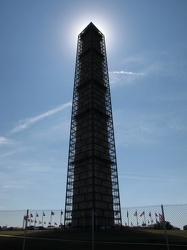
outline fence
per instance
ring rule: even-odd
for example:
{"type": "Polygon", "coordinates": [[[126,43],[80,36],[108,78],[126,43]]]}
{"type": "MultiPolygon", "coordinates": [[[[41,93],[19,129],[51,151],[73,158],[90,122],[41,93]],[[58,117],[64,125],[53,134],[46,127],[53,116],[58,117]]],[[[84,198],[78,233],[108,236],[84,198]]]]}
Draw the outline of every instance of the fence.
{"type": "MultiPolygon", "coordinates": [[[[143,227],[148,226],[150,227],[160,222],[161,220],[162,210],[161,205],[157,205],[159,206],[131,207],[121,208],[122,218],[122,225],[132,227],[143,227]]],[[[39,227],[43,226],[44,228],[51,227],[58,227],[64,223],[64,210],[35,210],[29,209],[28,223],[27,226],[39,227]]],[[[168,221],[173,226],[182,230],[185,225],[187,225],[187,204],[180,204],[178,205],[165,205],[163,206],[165,217],[165,221],[168,221]]],[[[24,216],[26,216],[27,210],[19,210],[15,211],[11,210],[4,211],[0,210],[0,229],[6,229],[11,227],[19,229],[24,227],[24,216]]]]}
{"type": "MultiPolygon", "coordinates": [[[[172,249],[187,248],[187,204],[182,204],[178,205],[165,205],[138,207],[126,207],[121,209],[122,217],[122,229],[124,235],[118,236],[122,233],[117,232],[113,233],[110,238],[108,230],[102,233],[102,238],[96,231],[94,240],[96,245],[92,244],[91,248],[86,245],[86,249],[105,249],[106,248],[99,248],[97,241],[101,243],[101,240],[105,239],[105,245],[108,244],[106,249],[110,249],[109,246],[109,242],[112,244],[122,242],[119,244],[126,244],[125,249],[128,249],[128,245],[130,245],[131,249],[150,249],[150,244],[152,244],[151,248],[160,249],[172,249]],[[116,235],[113,243],[111,243],[111,238],[116,235]],[[146,232],[147,237],[144,237],[144,232],[146,232]]],[[[36,229],[41,230],[46,229],[40,232],[48,231],[52,228],[56,233],[53,238],[59,237],[59,231],[64,229],[63,225],[64,221],[64,210],[35,210],[29,209],[27,217],[27,211],[23,210],[15,211],[0,211],[0,231],[1,239],[5,235],[10,235],[9,231],[12,231],[11,236],[16,235],[20,235],[24,236],[24,230],[27,223],[27,236],[29,236],[28,232],[33,229],[36,233],[36,229]],[[22,234],[18,234],[22,230],[22,234]]],[[[75,239],[74,244],[77,244],[77,234],[71,235],[71,243],[75,239]]],[[[27,244],[25,249],[30,249],[28,243],[31,244],[31,237],[26,239],[27,244]]],[[[85,233],[83,236],[79,235],[80,239],[86,239],[85,233]]],[[[49,249],[61,249],[59,244],[57,248],[53,247],[49,248],[49,249]]],[[[93,232],[88,240],[93,241],[93,232]]],[[[66,232],[63,236],[67,238],[63,240],[67,240],[69,236],[68,236],[66,232]]],[[[51,236],[48,237],[44,240],[48,242],[51,236]]],[[[41,247],[37,249],[47,249],[46,247],[41,247]]],[[[67,249],[71,249],[71,247],[67,245],[67,249]]],[[[88,244],[88,242],[82,243],[83,244],[88,244]]],[[[84,249],[82,245],[80,249],[84,249]]],[[[104,244],[103,240],[101,244],[104,244]]],[[[118,248],[119,249],[123,249],[125,248],[118,248]]],[[[0,245],[1,247],[1,240],[0,245]]]]}

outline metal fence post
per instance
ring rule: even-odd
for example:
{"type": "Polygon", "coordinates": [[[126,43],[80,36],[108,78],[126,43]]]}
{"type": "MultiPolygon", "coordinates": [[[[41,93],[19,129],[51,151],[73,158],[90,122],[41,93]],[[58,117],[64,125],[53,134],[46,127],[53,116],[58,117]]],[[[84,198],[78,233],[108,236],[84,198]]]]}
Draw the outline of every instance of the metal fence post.
{"type": "Polygon", "coordinates": [[[94,209],[92,209],[92,250],[94,250],[94,229],[95,231],[94,226],[95,226],[94,223],[95,223],[94,216],[94,209]]]}
{"type": "Polygon", "coordinates": [[[165,233],[166,240],[167,250],[169,250],[169,245],[167,233],[166,226],[165,218],[164,213],[164,209],[162,204],[161,206],[163,221],[163,225],[165,233]]]}
{"type": "Polygon", "coordinates": [[[25,228],[24,237],[23,246],[23,250],[25,250],[26,234],[27,226],[28,217],[29,213],[29,211],[27,208],[27,213],[26,218],[24,215],[25,224],[25,228]]]}

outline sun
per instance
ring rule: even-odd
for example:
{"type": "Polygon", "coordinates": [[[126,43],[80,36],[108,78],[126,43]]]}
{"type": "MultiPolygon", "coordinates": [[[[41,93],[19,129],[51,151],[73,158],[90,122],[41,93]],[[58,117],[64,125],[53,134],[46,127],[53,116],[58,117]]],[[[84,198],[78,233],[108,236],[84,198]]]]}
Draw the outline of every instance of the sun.
{"type": "Polygon", "coordinates": [[[73,11],[70,16],[67,17],[65,22],[61,23],[61,29],[60,27],[59,32],[61,47],[61,51],[63,48],[63,51],[64,55],[68,55],[70,58],[74,58],[76,54],[78,36],[85,28],[91,21],[99,30],[104,35],[105,39],[105,43],[107,51],[107,54],[112,54],[115,49],[115,45],[114,44],[117,31],[115,23],[116,22],[114,17],[114,15],[112,20],[112,14],[106,13],[104,13],[97,9],[93,10],[92,10],[90,6],[90,10],[82,11],[84,10],[78,11],[77,9],[77,12],[73,11]]]}
{"type": "Polygon", "coordinates": [[[69,29],[69,36],[68,34],[69,40],[69,46],[76,48],[77,40],[79,34],[84,30],[87,25],[91,22],[98,28],[105,37],[105,39],[107,50],[111,50],[112,45],[114,36],[112,34],[113,32],[112,25],[111,25],[106,21],[108,20],[103,18],[98,15],[86,15],[88,16],[80,17],[79,18],[79,19],[73,21],[70,26],[69,29]]]}

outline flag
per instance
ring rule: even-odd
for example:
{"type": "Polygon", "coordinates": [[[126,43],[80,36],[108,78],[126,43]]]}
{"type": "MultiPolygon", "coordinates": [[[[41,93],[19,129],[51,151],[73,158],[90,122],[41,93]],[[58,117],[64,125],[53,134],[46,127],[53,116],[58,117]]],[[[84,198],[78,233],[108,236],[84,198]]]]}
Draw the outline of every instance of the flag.
{"type": "Polygon", "coordinates": [[[27,219],[28,222],[30,222],[30,219],[27,219]]]}
{"type": "Polygon", "coordinates": [[[159,215],[159,220],[162,221],[163,221],[163,217],[160,213],[159,215]]]}
{"type": "Polygon", "coordinates": [[[45,216],[45,213],[43,211],[43,216],[45,216]]]}
{"type": "Polygon", "coordinates": [[[134,214],[134,216],[135,216],[139,215],[137,213],[137,210],[134,214]]]}
{"type": "Polygon", "coordinates": [[[149,214],[150,218],[151,216],[151,211],[149,214]]]}
{"type": "Polygon", "coordinates": [[[33,217],[33,214],[30,214],[30,217],[33,217]]]}
{"type": "Polygon", "coordinates": [[[145,216],[145,212],[143,211],[140,215],[141,218],[144,214],[145,216]]]}
{"type": "Polygon", "coordinates": [[[55,212],[51,211],[51,215],[54,215],[54,213],[55,212]]]}
{"type": "Polygon", "coordinates": [[[158,217],[157,213],[155,213],[155,216],[158,217]]]}
{"type": "Polygon", "coordinates": [[[31,220],[31,224],[33,221],[34,220],[31,220]]]}
{"type": "Polygon", "coordinates": [[[40,217],[39,216],[36,212],[36,217],[40,217]]]}
{"type": "Polygon", "coordinates": [[[63,215],[63,211],[61,211],[61,215],[63,215]]]}

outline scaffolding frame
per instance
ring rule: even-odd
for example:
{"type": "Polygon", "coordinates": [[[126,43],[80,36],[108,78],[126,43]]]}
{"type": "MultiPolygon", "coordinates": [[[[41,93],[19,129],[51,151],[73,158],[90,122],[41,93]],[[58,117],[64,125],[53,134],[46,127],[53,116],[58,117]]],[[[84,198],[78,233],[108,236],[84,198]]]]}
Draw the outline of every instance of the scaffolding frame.
{"type": "MultiPolygon", "coordinates": [[[[99,221],[99,217],[105,216],[107,219],[100,222],[99,225],[104,224],[107,226],[121,225],[121,212],[119,188],[114,131],[109,81],[105,41],[104,35],[91,23],[78,35],[74,85],[70,132],[67,178],[66,189],[64,225],[72,225],[73,218],[82,217],[81,226],[86,225],[85,220],[91,219],[92,213],[94,210],[95,220],[95,225],[99,221]],[[83,170],[86,169],[86,162],[92,165],[92,170],[87,175],[91,175],[90,180],[92,190],[90,194],[92,201],[91,207],[80,209],[81,206],[79,201],[76,202],[76,185],[81,183],[80,177],[83,170]],[[96,192],[96,182],[100,181],[99,176],[96,180],[96,175],[107,175],[106,180],[108,187],[111,181],[111,191],[112,201],[109,194],[104,194],[112,205],[112,208],[99,209],[99,202],[95,200],[96,195],[99,196],[99,191],[96,192]],[[79,141],[79,135],[83,137],[83,133],[81,129],[83,120],[87,120],[87,125],[85,125],[84,130],[92,130],[84,133],[86,138],[84,142],[79,141]],[[99,165],[98,169],[103,163],[103,169],[106,168],[107,173],[99,173],[95,165],[99,165]],[[102,141],[96,138],[97,135],[105,139],[102,141]],[[108,180],[108,174],[110,174],[110,180],[108,180]],[[85,145],[83,148],[83,142],[85,145]],[[92,206],[92,211],[90,209],[92,206]]],[[[80,193],[77,197],[80,201],[80,193]]],[[[100,180],[104,183],[104,179],[100,180]]],[[[103,203],[103,205],[109,206],[103,203]]]]}

